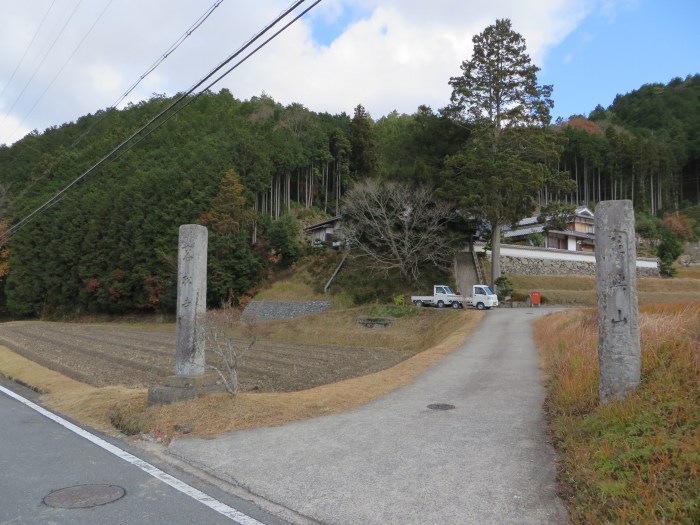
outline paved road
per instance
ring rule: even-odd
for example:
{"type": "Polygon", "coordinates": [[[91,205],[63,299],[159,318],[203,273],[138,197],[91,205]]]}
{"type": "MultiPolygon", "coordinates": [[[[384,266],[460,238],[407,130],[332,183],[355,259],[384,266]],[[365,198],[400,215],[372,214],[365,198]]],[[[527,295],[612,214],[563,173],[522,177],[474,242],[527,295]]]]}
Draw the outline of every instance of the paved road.
{"type": "Polygon", "coordinates": [[[567,522],[566,512],[555,491],[555,455],[547,439],[542,405],[544,397],[536,351],[531,336],[531,320],[548,309],[501,309],[488,312],[475,333],[457,350],[439,364],[422,374],[415,383],[353,412],[273,428],[236,432],[211,440],[191,438],[172,442],[168,452],[217,476],[320,523],[344,525],[398,524],[481,524],[556,524],[567,522]],[[430,410],[430,404],[454,404],[453,410],[430,410]]]}
{"type": "MultiPolygon", "coordinates": [[[[154,525],[225,524],[231,525],[237,522],[179,491],[51,420],[0,391],[0,524],[43,525],[145,524],[154,525]],[[57,508],[44,504],[44,498],[55,491],[75,485],[108,485],[125,490],[125,495],[114,502],[89,508],[73,509],[57,508]]],[[[261,523],[283,525],[282,521],[199,482],[190,480],[199,489],[225,501],[223,507],[234,505],[248,516],[255,516],[261,523]]],[[[10,386],[5,380],[0,385],[10,386]]],[[[15,384],[11,390],[18,390],[15,384]]],[[[259,523],[250,519],[251,524],[259,523]]]]}

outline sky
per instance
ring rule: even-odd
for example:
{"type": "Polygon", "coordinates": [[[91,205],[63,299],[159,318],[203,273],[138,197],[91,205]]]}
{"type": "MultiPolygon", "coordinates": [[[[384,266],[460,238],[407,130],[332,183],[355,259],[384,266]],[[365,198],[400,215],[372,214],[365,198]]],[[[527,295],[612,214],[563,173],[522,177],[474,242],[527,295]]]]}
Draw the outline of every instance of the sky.
{"type": "MultiPolygon", "coordinates": [[[[472,56],[472,37],[500,18],[510,18],[514,29],[525,38],[532,62],[540,68],[538,83],[554,85],[554,118],[589,113],[599,104],[608,107],[617,94],[624,94],[649,83],[668,83],[672,78],[700,73],[700,0],[360,0],[325,0],[212,89],[226,88],[242,100],[265,93],[282,104],[301,103],[313,112],[351,113],[361,103],[375,120],[393,111],[411,114],[423,103],[436,110],[450,103],[449,78],[460,74],[460,64],[472,56]]],[[[0,144],[11,144],[33,130],[41,131],[112,106],[217,1],[207,0],[0,0],[0,144]]],[[[161,94],[184,93],[290,5],[292,0],[222,0],[208,18],[119,104],[118,108],[161,94]]]]}

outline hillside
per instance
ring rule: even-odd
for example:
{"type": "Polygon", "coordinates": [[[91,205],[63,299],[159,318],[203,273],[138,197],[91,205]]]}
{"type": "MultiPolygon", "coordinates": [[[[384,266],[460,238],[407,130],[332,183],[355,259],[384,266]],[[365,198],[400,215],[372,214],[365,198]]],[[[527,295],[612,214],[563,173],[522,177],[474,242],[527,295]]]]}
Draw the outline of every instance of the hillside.
{"type": "MultiPolygon", "coordinates": [[[[202,223],[210,228],[209,275],[209,303],[214,304],[239,296],[260,282],[268,272],[270,251],[293,259],[294,237],[299,229],[290,218],[278,224],[276,220],[293,207],[303,209],[337,210],[341,180],[348,176],[352,121],[346,116],[317,115],[296,104],[285,108],[266,97],[241,102],[225,90],[198,98],[190,107],[145,140],[77,183],[59,202],[24,226],[11,240],[10,272],[5,284],[6,303],[12,315],[29,315],[172,310],[174,302],[178,226],[187,223],[202,223]]],[[[3,187],[8,190],[7,224],[14,224],[82,173],[118,143],[164,107],[169,100],[158,97],[120,111],[99,112],[72,123],[29,136],[9,148],[0,148],[3,187]]]]}
{"type": "MultiPolygon", "coordinates": [[[[355,181],[370,177],[438,188],[453,205],[462,197],[445,191],[451,176],[445,165],[467,142],[471,129],[450,119],[446,113],[422,106],[412,115],[391,114],[374,121],[359,104],[353,116],[316,113],[296,103],[285,107],[264,95],[243,102],[226,90],[191,100],[190,106],[95,170],[90,167],[173,101],[160,95],[122,110],[100,111],[65,124],[30,134],[10,147],[0,146],[0,230],[16,225],[72,181],[76,183],[55,202],[22,226],[0,250],[1,305],[11,317],[68,317],[90,313],[172,312],[175,304],[177,231],[180,224],[199,223],[210,228],[208,302],[212,307],[252,295],[273,274],[290,266],[303,252],[300,227],[339,213],[343,197],[355,181]]],[[[662,85],[651,85],[617,98],[609,108],[597,107],[588,118],[574,117],[553,127],[562,148],[558,169],[569,173],[575,187],[571,193],[554,196],[543,186],[537,203],[542,207],[556,198],[592,206],[601,199],[632,198],[644,234],[659,239],[668,231],[680,238],[693,238],[693,226],[700,223],[700,75],[662,85]],[[681,210],[684,232],[670,228],[659,219],[681,210]]],[[[362,289],[362,279],[344,282],[339,278],[338,286],[346,286],[354,303],[394,297],[395,287],[374,283],[362,289]]],[[[423,278],[427,284],[441,275],[438,269],[425,268],[423,278]]]]}

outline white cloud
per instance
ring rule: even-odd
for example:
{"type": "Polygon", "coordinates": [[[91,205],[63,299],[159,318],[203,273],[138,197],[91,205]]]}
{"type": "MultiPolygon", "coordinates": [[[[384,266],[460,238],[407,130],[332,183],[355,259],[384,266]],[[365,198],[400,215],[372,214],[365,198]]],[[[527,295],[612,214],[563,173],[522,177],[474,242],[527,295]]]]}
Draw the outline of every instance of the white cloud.
{"type": "Polygon", "coordinates": [[[380,2],[357,2],[362,9],[371,9],[371,17],[358,21],[327,48],[309,47],[308,33],[297,32],[285,38],[284,43],[251,66],[250,84],[235,80],[230,84],[254,95],[253,81],[260,82],[268,93],[284,102],[299,101],[314,109],[351,112],[356,103],[362,103],[375,118],[396,109],[402,112],[412,112],[422,103],[437,108],[448,104],[450,92],[448,81],[450,77],[459,74],[459,65],[471,55],[472,37],[498,18],[509,17],[513,20],[514,29],[525,36],[533,60],[540,65],[548,49],[562,40],[586,14],[586,3],[557,1],[530,3],[525,7],[518,1],[485,2],[442,0],[432,2],[385,0],[380,2]],[[278,80],[276,61],[296,65],[286,71],[284,84],[278,80]]]}
{"type": "MultiPolygon", "coordinates": [[[[460,73],[459,64],[471,55],[472,37],[498,18],[510,17],[515,30],[524,35],[533,61],[541,67],[548,51],[573,30],[594,6],[596,0],[540,0],[534,3],[517,0],[326,0],[307,18],[299,22],[216,87],[228,87],[236,97],[244,99],[265,92],[284,104],[299,102],[316,111],[349,112],[361,102],[376,119],[394,109],[411,113],[422,103],[441,108],[449,102],[449,78],[460,73]],[[314,43],[313,32],[321,24],[341,21],[349,26],[328,47],[314,43]]],[[[42,130],[109,106],[203,13],[209,3],[175,0],[156,2],[125,0],[112,3],[104,17],[27,120],[26,127],[42,130]]],[[[233,1],[223,2],[206,22],[141,85],[136,96],[149,97],[153,92],[172,94],[186,90],[289,5],[286,0],[259,0],[252,5],[233,1]]],[[[0,143],[7,140],[8,122],[21,120],[109,0],[94,0],[79,8],[64,34],[0,130],[0,143]]],[[[9,52],[0,55],[0,79],[9,77],[52,1],[34,0],[30,2],[12,2],[0,21],[0,48],[9,52]]],[[[8,108],[19,95],[19,88],[32,72],[26,65],[38,63],[40,49],[46,49],[51,37],[40,33],[23,66],[0,102],[0,108],[8,108]]],[[[56,0],[55,13],[67,13],[75,5],[68,0],[56,0]]],[[[59,27],[59,22],[48,17],[46,27],[59,27]]]]}
{"type": "Polygon", "coordinates": [[[121,73],[116,69],[106,64],[97,64],[88,68],[86,74],[90,87],[95,91],[98,98],[104,100],[108,100],[117,97],[119,93],[123,91],[123,87],[125,82],[121,73]]]}
{"type": "Polygon", "coordinates": [[[10,137],[9,143],[24,136],[32,130],[23,125],[20,125],[20,120],[14,117],[14,116],[3,113],[4,108],[0,108],[0,137],[10,137]]]}

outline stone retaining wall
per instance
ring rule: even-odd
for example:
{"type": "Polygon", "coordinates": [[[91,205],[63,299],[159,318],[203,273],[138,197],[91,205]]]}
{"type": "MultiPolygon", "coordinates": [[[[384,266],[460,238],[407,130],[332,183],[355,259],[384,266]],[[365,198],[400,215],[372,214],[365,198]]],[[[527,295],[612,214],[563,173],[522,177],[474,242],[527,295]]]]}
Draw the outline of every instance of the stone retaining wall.
{"type": "Polygon", "coordinates": [[[242,321],[260,321],[281,320],[294,318],[321,312],[326,310],[331,307],[332,301],[251,301],[246,307],[241,317],[242,321]]]}
{"type": "MultiPolygon", "coordinates": [[[[574,261],[505,256],[500,257],[501,271],[506,274],[519,275],[587,275],[596,276],[595,264],[583,261],[574,261]]],[[[658,277],[659,273],[658,269],[650,268],[641,268],[637,267],[637,277],[658,277]]]]}

